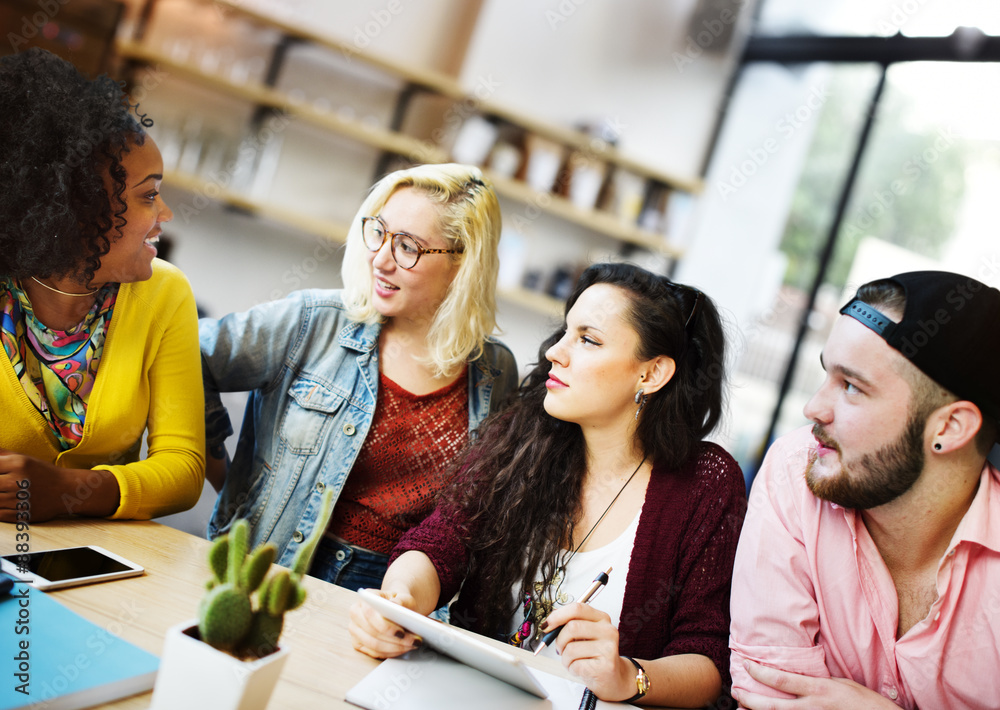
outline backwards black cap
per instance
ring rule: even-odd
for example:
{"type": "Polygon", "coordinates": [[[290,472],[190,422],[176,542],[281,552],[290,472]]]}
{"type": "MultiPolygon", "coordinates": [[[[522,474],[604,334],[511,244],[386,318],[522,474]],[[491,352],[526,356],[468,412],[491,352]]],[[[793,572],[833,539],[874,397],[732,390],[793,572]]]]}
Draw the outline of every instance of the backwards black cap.
{"type": "Polygon", "coordinates": [[[900,274],[887,279],[901,286],[906,296],[905,312],[898,324],[855,296],[839,313],[855,318],[874,331],[933,380],[960,398],[975,403],[985,415],[1000,422],[1000,291],[967,276],[942,271],[919,271],[900,274]]]}

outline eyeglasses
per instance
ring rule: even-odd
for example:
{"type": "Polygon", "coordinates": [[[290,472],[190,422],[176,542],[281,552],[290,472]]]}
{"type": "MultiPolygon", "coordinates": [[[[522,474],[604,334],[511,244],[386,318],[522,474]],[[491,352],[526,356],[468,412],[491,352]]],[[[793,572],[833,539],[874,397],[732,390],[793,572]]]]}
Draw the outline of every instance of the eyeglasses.
{"type": "Polygon", "coordinates": [[[413,269],[423,254],[450,254],[461,253],[462,249],[430,249],[424,248],[417,243],[413,236],[403,232],[389,232],[379,217],[363,217],[362,222],[362,234],[366,247],[373,252],[379,251],[387,239],[391,239],[392,248],[391,252],[394,260],[398,266],[404,269],[413,269]]]}

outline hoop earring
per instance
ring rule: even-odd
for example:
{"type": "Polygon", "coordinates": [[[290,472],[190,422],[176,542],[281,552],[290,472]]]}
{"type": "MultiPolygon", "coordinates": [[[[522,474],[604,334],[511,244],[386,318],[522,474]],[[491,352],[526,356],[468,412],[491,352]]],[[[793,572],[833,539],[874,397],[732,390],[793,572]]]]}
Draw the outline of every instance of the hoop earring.
{"type": "Polygon", "coordinates": [[[636,393],[634,401],[639,404],[635,414],[635,420],[638,421],[639,416],[646,403],[648,399],[648,395],[645,395],[643,391],[641,390],[636,393]]]}

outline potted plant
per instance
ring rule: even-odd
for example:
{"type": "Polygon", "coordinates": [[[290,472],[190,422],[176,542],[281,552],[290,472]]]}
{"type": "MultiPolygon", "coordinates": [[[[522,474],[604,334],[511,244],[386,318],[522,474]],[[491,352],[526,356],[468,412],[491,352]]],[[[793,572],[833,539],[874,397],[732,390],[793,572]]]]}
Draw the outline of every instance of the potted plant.
{"type": "Polygon", "coordinates": [[[307,572],[317,545],[327,526],[333,505],[332,490],[327,490],[315,528],[296,552],[291,569],[280,568],[269,574],[277,550],[271,542],[248,551],[248,522],[242,519],[235,522],[228,533],[216,539],[209,550],[208,560],[212,573],[198,611],[198,618],[177,625],[168,630],[150,710],[175,710],[179,708],[208,707],[218,710],[264,710],[287,657],[288,650],[279,646],[285,613],[301,606],[307,596],[301,579],[307,572]]]}

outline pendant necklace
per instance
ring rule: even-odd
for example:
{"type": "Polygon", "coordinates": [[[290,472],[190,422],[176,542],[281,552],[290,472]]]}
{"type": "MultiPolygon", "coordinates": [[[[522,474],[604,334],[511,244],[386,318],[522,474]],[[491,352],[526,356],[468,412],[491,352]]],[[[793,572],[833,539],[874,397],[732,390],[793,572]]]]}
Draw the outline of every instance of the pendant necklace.
{"type": "Polygon", "coordinates": [[[549,584],[537,581],[534,585],[535,596],[525,592],[523,603],[524,620],[515,633],[508,637],[508,642],[519,646],[527,639],[534,636],[536,641],[541,635],[540,627],[553,609],[559,597],[559,589],[565,577],[566,567],[575,555],[583,546],[649,457],[645,456],[625,482],[609,504],[578,545],[571,551],[566,559],[557,567],[549,584]]]}

